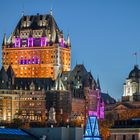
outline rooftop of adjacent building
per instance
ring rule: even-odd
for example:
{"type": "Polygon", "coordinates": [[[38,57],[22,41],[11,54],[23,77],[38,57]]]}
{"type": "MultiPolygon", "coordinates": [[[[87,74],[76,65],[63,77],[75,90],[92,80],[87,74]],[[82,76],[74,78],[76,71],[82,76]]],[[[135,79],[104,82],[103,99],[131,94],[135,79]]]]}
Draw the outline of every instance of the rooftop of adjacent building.
{"type": "Polygon", "coordinates": [[[114,111],[112,110],[116,111],[119,110],[117,111],[124,110],[131,109],[129,110],[139,109],[140,108],[140,104],[139,101],[134,101],[132,102],[129,101],[125,102],[117,102],[113,104],[108,104],[105,106],[105,110],[108,111],[114,111]]]}
{"type": "Polygon", "coordinates": [[[29,135],[23,131],[19,129],[10,129],[6,128],[8,129],[4,128],[0,128],[0,134],[9,134],[22,135],[29,135]]]}
{"type": "Polygon", "coordinates": [[[19,129],[4,128],[0,128],[0,139],[3,140],[11,140],[15,139],[26,140],[26,139],[31,140],[37,140],[37,137],[23,130],[19,129]]]}
{"type": "Polygon", "coordinates": [[[101,97],[104,101],[105,104],[115,104],[116,102],[117,101],[113,98],[107,93],[102,93],[101,91],[101,97]]]}
{"type": "Polygon", "coordinates": [[[68,139],[77,140],[81,140],[83,136],[83,131],[84,131],[82,127],[49,127],[47,128],[31,128],[24,130],[27,132],[30,134],[31,134],[39,138],[41,138],[45,137],[47,139],[68,139]]]}

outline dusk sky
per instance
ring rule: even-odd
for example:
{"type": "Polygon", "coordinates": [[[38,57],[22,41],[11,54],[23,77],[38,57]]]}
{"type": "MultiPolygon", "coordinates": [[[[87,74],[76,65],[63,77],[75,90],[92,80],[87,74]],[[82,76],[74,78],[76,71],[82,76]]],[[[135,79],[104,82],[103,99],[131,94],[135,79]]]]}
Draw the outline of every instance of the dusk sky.
{"type": "Polygon", "coordinates": [[[138,64],[140,64],[140,0],[51,0],[1,0],[0,9],[0,44],[2,44],[3,35],[6,31],[7,37],[13,31],[17,23],[22,15],[22,11],[24,10],[25,15],[38,14],[36,13],[45,14],[49,13],[51,6],[53,10],[53,15],[60,29],[62,29],[66,37],[69,31],[70,32],[72,48],[72,68],[77,64],[85,63],[84,64],[88,71],[91,71],[95,80],[99,76],[101,84],[102,92],[108,92],[113,97],[117,99],[121,98],[123,91],[123,84],[128,75],[130,71],[133,67],[135,63],[135,58],[133,55],[134,52],[138,52],[138,64]]]}

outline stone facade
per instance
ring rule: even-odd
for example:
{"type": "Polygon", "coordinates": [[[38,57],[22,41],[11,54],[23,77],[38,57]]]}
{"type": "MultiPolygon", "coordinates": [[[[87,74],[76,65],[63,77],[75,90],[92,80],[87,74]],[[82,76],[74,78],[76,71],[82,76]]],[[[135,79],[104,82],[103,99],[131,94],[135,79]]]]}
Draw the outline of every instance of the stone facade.
{"type": "Polygon", "coordinates": [[[46,97],[45,93],[41,91],[27,90],[2,90],[1,88],[0,93],[0,120],[2,121],[6,121],[11,122],[13,119],[18,118],[22,119],[25,122],[32,121],[45,122],[47,118],[46,113],[47,115],[46,102],[46,97]]]}
{"type": "Polygon", "coordinates": [[[16,94],[16,92],[12,94],[11,93],[10,91],[4,90],[0,90],[0,122],[5,121],[9,121],[9,122],[15,118],[16,118],[19,110],[19,94],[16,94]]]}

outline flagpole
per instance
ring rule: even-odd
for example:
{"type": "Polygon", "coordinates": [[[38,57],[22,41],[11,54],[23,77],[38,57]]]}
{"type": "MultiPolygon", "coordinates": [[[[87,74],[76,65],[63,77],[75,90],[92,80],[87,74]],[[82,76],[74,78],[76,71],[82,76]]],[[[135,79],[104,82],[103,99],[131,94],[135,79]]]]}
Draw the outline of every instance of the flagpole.
{"type": "Polygon", "coordinates": [[[137,52],[136,54],[136,66],[137,64],[137,52]]]}
{"type": "Polygon", "coordinates": [[[137,52],[134,53],[135,59],[135,65],[139,64],[138,63],[138,58],[137,54],[138,56],[137,52]]]}

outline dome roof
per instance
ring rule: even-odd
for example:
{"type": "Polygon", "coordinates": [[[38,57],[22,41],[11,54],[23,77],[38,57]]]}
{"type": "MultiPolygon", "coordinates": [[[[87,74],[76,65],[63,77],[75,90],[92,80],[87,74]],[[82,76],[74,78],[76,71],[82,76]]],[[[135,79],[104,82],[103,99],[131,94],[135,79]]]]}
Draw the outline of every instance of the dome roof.
{"type": "Polygon", "coordinates": [[[139,65],[135,65],[133,69],[129,74],[129,77],[127,78],[132,79],[138,79],[136,80],[140,79],[140,70],[138,66],[139,65]]]}

